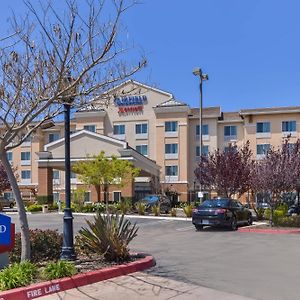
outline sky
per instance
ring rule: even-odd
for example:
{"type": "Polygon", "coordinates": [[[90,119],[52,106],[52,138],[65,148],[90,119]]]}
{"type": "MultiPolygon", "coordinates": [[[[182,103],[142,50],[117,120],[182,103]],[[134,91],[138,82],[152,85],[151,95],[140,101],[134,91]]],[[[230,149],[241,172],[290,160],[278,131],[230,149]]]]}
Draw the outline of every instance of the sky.
{"type": "MultiPolygon", "coordinates": [[[[188,104],[193,107],[197,107],[199,102],[199,80],[191,72],[196,67],[201,67],[204,73],[209,74],[209,81],[203,83],[203,92],[204,106],[221,106],[223,111],[237,111],[242,108],[300,105],[300,0],[294,0],[177,0],[142,0],[142,3],[128,10],[123,19],[123,24],[127,27],[128,35],[133,39],[138,50],[146,56],[148,63],[147,68],[135,75],[134,79],[150,84],[174,94],[175,98],[188,104]]],[[[12,10],[21,13],[24,7],[21,0],[1,0],[1,8],[0,15],[3,27],[12,10]]],[[[60,0],[54,0],[59,6],[60,0]]]]}

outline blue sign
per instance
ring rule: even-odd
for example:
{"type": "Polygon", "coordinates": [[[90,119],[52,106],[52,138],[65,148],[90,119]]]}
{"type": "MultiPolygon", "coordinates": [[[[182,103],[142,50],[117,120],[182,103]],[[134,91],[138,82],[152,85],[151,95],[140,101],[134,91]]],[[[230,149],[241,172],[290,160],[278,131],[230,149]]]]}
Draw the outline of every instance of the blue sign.
{"type": "Polygon", "coordinates": [[[124,106],[139,105],[143,105],[147,102],[147,98],[144,94],[143,96],[134,96],[118,97],[114,99],[114,104],[117,106],[124,106]]]}
{"type": "Polygon", "coordinates": [[[11,242],[11,218],[5,215],[1,214],[0,215],[0,246],[9,246],[11,242]]]}

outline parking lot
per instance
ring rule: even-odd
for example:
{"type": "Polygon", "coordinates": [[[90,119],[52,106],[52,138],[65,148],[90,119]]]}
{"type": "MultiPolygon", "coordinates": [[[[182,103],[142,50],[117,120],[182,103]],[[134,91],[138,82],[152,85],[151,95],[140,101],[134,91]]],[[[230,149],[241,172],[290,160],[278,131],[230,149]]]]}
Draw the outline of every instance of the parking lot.
{"type": "MultiPolygon", "coordinates": [[[[297,289],[300,273],[298,263],[300,256],[299,251],[300,235],[281,235],[235,232],[224,230],[205,230],[201,232],[196,232],[191,222],[171,220],[143,219],[130,219],[136,222],[140,227],[138,236],[131,245],[132,250],[151,253],[157,259],[157,266],[148,271],[152,274],[170,278],[192,284],[211,288],[256,299],[299,299],[299,293],[297,289]]],[[[62,215],[54,214],[37,214],[28,216],[31,228],[46,228],[62,230],[62,215]]],[[[74,223],[75,232],[84,224],[85,218],[90,219],[92,217],[75,216],[74,223]]]]}

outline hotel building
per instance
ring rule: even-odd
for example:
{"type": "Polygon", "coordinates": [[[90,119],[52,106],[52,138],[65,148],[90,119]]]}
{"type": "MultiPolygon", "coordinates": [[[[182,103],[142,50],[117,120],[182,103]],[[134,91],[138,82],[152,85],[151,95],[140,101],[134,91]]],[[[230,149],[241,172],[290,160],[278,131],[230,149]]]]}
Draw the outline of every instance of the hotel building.
{"type": "MultiPolygon", "coordinates": [[[[87,155],[99,154],[103,149],[107,156],[115,155],[122,159],[132,161],[135,166],[141,168],[141,173],[132,183],[122,187],[116,185],[109,188],[109,200],[119,200],[121,196],[142,198],[145,194],[155,193],[161,188],[176,192],[179,201],[188,201],[199,188],[195,178],[194,173],[199,157],[199,108],[192,108],[187,104],[174,98],[171,93],[135,81],[129,80],[104,95],[108,105],[103,105],[103,99],[94,102],[83,110],[75,112],[71,122],[71,163],[85,159],[87,155]]],[[[286,107],[245,109],[235,112],[222,112],[220,107],[206,107],[203,111],[203,152],[207,153],[216,149],[224,150],[231,144],[240,146],[248,140],[256,158],[261,159],[270,146],[276,147],[281,145],[285,137],[289,136],[292,142],[300,137],[300,106],[298,107],[286,107]]],[[[37,130],[32,137],[17,148],[7,153],[12,165],[16,166],[19,177],[19,183],[24,198],[32,198],[34,194],[43,195],[54,195],[54,199],[64,199],[64,122],[53,122],[51,127],[37,130]]],[[[92,187],[86,186],[86,201],[96,201],[96,192],[92,187]]],[[[71,178],[72,189],[81,185],[76,174],[72,173],[71,178]]],[[[10,198],[10,191],[4,194],[10,198]]]]}

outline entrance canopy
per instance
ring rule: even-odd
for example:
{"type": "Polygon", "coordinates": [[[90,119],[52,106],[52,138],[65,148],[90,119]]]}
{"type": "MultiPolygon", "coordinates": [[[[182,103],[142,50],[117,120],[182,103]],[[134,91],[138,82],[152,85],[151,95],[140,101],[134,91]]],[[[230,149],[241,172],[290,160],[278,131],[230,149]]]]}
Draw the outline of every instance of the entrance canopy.
{"type": "MultiPolygon", "coordinates": [[[[80,160],[87,160],[87,155],[92,156],[97,155],[103,150],[108,158],[114,155],[120,159],[131,161],[134,166],[141,169],[141,176],[153,176],[159,178],[160,168],[154,161],[144,156],[129,146],[127,142],[103,135],[85,130],[82,130],[75,133],[71,134],[70,139],[71,147],[70,145],[71,153],[71,165],[80,160]]],[[[48,168],[61,170],[65,170],[64,145],[64,138],[60,139],[44,146],[44,151],[38,153],[38,168],[48,168]]]]}

